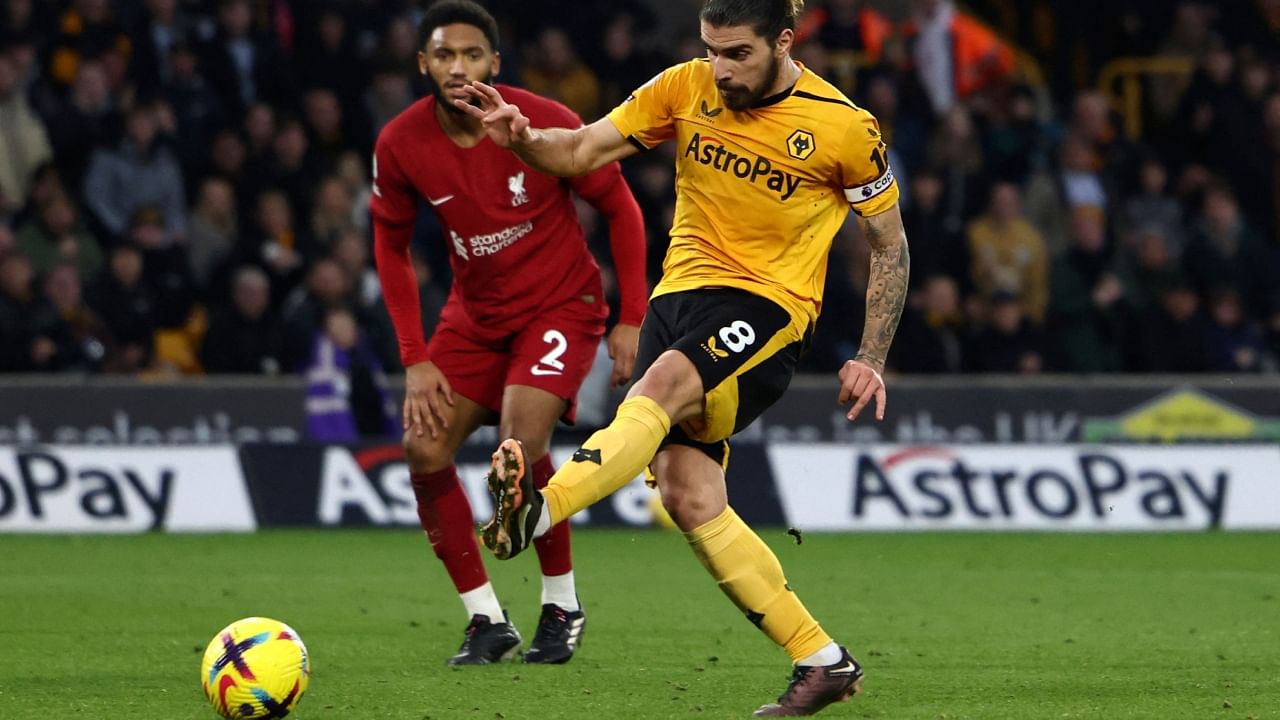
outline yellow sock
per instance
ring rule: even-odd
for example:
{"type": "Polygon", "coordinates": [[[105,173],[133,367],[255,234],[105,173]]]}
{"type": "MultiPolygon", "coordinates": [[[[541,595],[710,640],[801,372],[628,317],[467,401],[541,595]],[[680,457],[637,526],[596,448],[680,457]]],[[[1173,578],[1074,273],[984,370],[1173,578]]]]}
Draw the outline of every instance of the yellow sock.
{"type": "Polygon", "coordinates": [[[780,563],[766,544],[729,507],[721,515],[685,534],[695,554],[716,580],[723,591],[772,641],[784,648],[795,662],[812,655],[832,641],[787,585],[780,563]]]}
{"type": "Polygon", "coordinates": [[[597,502],[624,486],[644,470],[657,452],[661,442],[670,431],[670,419],[658,403],[646,396],[636,396],[622,402],[611,424],[593,434],[575,455],[573,460],[562,465],[552,477],[542,492],[548,506],[552,525],[597,502]]]}

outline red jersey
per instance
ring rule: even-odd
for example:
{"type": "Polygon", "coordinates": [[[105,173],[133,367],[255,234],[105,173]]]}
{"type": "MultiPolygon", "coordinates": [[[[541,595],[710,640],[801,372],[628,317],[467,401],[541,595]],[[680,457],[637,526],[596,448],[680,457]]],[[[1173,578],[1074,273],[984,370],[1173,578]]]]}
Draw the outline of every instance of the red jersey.
{"type": "MultiPolygon", "coordinates": [[[[435,116],[435,97],[420,100],[392,120],[381,132],[375,148],[371,208],[375,220],[394,227],[409,225],[415,221],[418,197],[424,199],[437,215],[450,243],[450,259],[455,281],[449,296],[479,325],[497,329],[519,329],[543,311],[575,299],[585,299],[599,310],[601,321],[608,316],[599,269],[586,244],[569,191],[588,198],[601,196],[622,179],[618,163],[612,163],[586,176],[564,179],[541,174],[525,165],[516,155],[485,137],[474,148],[461,148],[445,133],[435,116]]],[[[521,108],[534,127],[580,127],[582,121],[565,106],[518,88],[498,85],[504,97],[521,108]]]]}

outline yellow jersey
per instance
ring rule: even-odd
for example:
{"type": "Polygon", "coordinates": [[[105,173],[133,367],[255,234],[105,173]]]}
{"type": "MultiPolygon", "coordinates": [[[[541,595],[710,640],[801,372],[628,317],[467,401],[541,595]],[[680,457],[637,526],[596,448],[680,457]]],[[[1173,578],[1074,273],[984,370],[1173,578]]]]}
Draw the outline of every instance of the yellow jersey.
{"type": "Polygon", "coordinates": [[[607,116],[623,136],[644,150],[671,139],[676,141],[676,207],[663,276],[653,295],[699,288],[732,287],[762,295],[782,305],[803,327],[812,325],[820,311],[829,249],[849,210],[869,217],[893,208],[899,195],[876,118],[851,102],[840,91],[803,66],[796,85],[739,113],[724,108],[709,61],[698,59],[669,68],[642,87],[607,116]]]}

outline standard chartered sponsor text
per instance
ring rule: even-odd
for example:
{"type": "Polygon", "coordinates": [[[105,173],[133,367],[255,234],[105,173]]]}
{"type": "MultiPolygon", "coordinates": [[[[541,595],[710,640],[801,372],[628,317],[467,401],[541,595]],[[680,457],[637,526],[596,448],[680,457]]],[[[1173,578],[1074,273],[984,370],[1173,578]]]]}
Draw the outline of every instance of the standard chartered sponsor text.
{"type": "Polygon", "coordinates": [[[533,221],[527,221],[518,225],[512,226],[493,233],[469,237],[467,243],[473,256],[482,256],[495,254],[518,241],[533,230],[533,221]]]}

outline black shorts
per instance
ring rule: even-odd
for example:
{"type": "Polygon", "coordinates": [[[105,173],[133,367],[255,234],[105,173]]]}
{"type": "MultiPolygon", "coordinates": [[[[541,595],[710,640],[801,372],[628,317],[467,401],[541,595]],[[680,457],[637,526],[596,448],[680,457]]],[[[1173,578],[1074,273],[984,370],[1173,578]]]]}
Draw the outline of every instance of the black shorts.
{"type": "Polygon", "coordinates": [[[723,465],[727,465],[728,438],[746,427],[786,392],[807,339],[808,325],[802,325],[776,302],[743,290],[720,288],[674,292],[651,299],[640,333],[634,377],[640,377],[662,353],[672,348],[687,356],[700,374],[705,394],[705,414],[674,427],[662,444],[678,444],[698,448],[723,465]]]}

